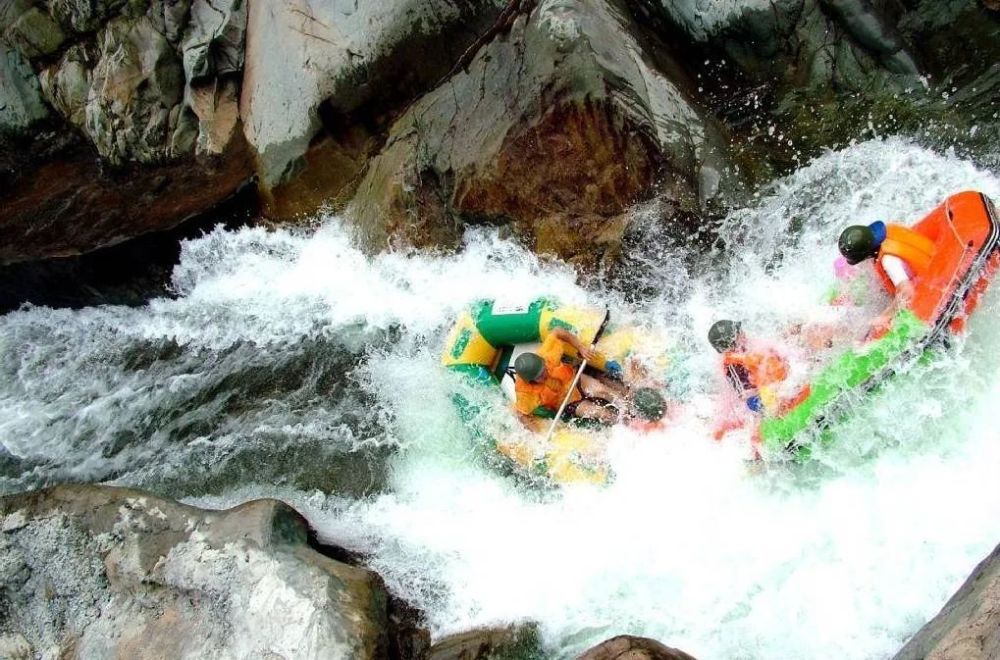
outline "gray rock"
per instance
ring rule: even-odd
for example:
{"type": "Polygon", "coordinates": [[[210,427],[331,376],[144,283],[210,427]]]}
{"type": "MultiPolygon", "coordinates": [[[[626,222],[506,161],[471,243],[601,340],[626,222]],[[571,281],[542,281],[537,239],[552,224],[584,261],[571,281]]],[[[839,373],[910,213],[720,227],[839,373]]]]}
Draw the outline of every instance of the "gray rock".
{"type": "Polygon", "coordinates": [[[85,49],[75,45],[66,51],[58,63],[43,70],[39,77],[42,90],[48,102],[63,117],[78,128],[84,129],[86,124],[86,111],[91,87],[92,71],[94,63],[85,49]]]}
{"type": "Polygon", "coordinates": [[[650,192],[653,181],[665,180],[665,194],[692,207],[731,185],[722,133],[678,82],[663,70],[679,70],[677,63],[664,59],[662,68],[643,52],[638,27],[622,4],[613,0],[543,0],[531,12],[512,21],[509,31],[488,42],[465,67],[409,108],[392,128],[385,149],[370,164],[350,210],[368,244],[377,247],[399,238],[418,244],[439,242],[469,219],[511,222],[533,238],[537,249],[569,256],[615,250],[625,226],[624,209],[650,192]]]}
{"type": "Polygon", "coordinates": [[[98,60],[92,72],[92,79],[86,108],[84,129],[102,157],[116,165],[129,161],[152,162],[179,155],[169,152],[169,139],[176,126],[171,126],[168,121],[172,109],[181,102],[183,95],[183,72],[179,58],[163,34],[158,32],[152,19],[143,16],[134,21],[124,18],[112,20],[97,36],[98,60]]]}
{"type": "Polygon", "coordinates": [[[391,0],[359,3],[354,0],[334,0],[319,4],[304,0],[279,0],[251,3],[249,10],[246,64],[241,103],[246,137],[259,157],[259,176],[267,189],[289,180],[302,169],[304,155],[321,126],[318,107],[325,102],[343,114],[381,97],[393,97],[397,87],[410,88],[417,94],[438,79],[471,41],[479,24],[491,20],[505,3],[501,0],[477,0],[460,4],[449,0],[391,0]],[[448,56],[454,48],[458,50],[453,59],[448,56]]]}
{"type": "Polygon", "coordinates": [[[173,153],[186,153],[190,147],[188,141],[196,134],[197,154],[202,155],[222,154],[239,125],[239,105],[240,77],[244,63],[244,44],[247,21],[247,0],[196,0],[191,7],[190,18],[182,46],[185,81],[184,106],[188,112],[182,116],[171,146],[173,153]]]}
{"type": "Polygon", "coordinates": [[[307,544],[307,523],[289,506],[274,500],[254,501],[224,512],[207,511],[170,502],[139,491],[95,486],[65,486],[0,499],[0,612],[0,639],[19,648],[32,647],[44,655],[95,658],[202,658],[207,657],[384,658],[389,647],[387,596],[377,575],[322,556],[307,544]]]}
{"type": "Polygon", "coordinates": [[[1000,545],[978,565],[967,580],[945,605],[941,612],[924,626],[895,656],[893,660],[993,660],[1000,657],[1000,545]]]}
{"type": "Polygon", "coordinates": [[[0,133],[6,132],[19,133],[24,131],[36,122],[46,118],[49,114],[42,97],[38,79],[28,63],[24,60],[18,51],[12,48],[5,47],[0,42],[0,133]]]}
{"type": "Polygon", "coordinates": [[[244,43],[247,20],[247,0],[195,0],[190,9],[190,16],[185,32],[182,46],[185,77],[188,83],[198,83],[208,79],[241,72],[244,64],[244,43]]]}

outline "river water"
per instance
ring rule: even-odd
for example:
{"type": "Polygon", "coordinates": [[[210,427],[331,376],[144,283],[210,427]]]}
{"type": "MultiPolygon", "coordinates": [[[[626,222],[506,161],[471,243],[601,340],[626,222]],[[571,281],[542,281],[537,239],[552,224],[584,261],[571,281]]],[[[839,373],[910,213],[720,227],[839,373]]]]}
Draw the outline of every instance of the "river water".
{"type": "Polygon", "coordinates": [[[824,305],[841,227],[879,219],[915,220],[953,192],[974,188],[1000,199],[1000,178],[967,161],[896,138],[864,142],[820,158],[759,192],[752,204],[729,215],[721,231],[722,247],[698,260],[668,248],[654,210],[637,208],[624,269],[580,283],[570,266],[533,255],[493,230],[471,230],[458,253],[419,252],[364,256],[335,216],[313,233],[219,230],[185,244],[171,284],[177,298],[154,300],[144,307],[26,308],[0,318],[0,493],[69,480],[135,485],[205,506],[226,506],[251,497],[282,496],[303,510],[326,540],[366,554],[393,590],[427,612],[434,635],[508,621],[535,620],[553,657],[566,657],[616,633],[651,636],[703,658],[888,658],[932,615],[1000,538],[1000,433],[993,420],[1000,393],[1000,290],[987,295],[966,337],[857,404],[852,418],[834,426],[834,442],[809,465],[772,464],[761,470],[748,469],[746,433],[736,432],[719,444],[710,438],[724,385],[704,332],[719,317],[740,317],[756,336],[781,344],[784,330],[795,323],[830,324],[863,335],[846,312],[824,305]],[[466,432],[449,402],[458,383],[437,364],[445,334],[464,305],[478,297],[508,297],[513,294],[608,306],[616,319],[668,337],[676,359],[665,373],[680,404],[671,425],[649,434],[615,429],[607,452],[616,479],[608,486],[543,490],[499,473],[466,432]]]}

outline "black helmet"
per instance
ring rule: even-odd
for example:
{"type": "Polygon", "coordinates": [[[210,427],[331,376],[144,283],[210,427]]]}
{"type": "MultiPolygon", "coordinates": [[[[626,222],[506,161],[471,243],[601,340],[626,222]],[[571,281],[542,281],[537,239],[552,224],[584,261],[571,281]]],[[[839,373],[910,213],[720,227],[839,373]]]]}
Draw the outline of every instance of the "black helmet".
{"type": "Polygon", "coordinates": [[[869,227],[861,225],[854,225],[847,228],[841,233],[838,243],[839,251],[845,258],[848,264],[855,265],[868,258],[875,256],[878,247],[874,233],[869,227]]]}
{"type": "Polygon", "coordinates": [[[663,396],[656,389],[645,387],[635,390],[632,396],[632,402],[634,407],[639,414],[639,416],[648,421],[658,421],[663,417],[666,411],[666,402],[663,396]]]}
{"type": "Polygon", "coordinates": [[[739,321],[725,320],[720,320],[713,324],[708,333],[708,341],[718,353],[722,353],[728,350],[735,348],[738,337],[742,330],[742,325],[739,321]]]}
{"type": "Polygon", "coordinates": [[[540,378],[544,372],[545,366],[544,360],[536,354],[530,353],[523,353],[517,357],[514,364],[514,368],[517,374],[528,381],[534,381],[540,378]]]}

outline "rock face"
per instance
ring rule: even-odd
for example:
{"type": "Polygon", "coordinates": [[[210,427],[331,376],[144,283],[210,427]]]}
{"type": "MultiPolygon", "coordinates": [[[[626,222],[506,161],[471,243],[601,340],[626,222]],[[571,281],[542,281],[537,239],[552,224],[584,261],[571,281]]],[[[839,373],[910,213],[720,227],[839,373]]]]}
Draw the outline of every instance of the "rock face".
{"type": "Polygon", "coordinates": [[[239,129],[238,100],[247,4],[241,0],[154,0],[148,3],[12,0],[0,8],[0,165],[0,223],[6,240],[0,251],[0,264],[42,257],[81,253],[140,234],[168,228],[232,195],[252,175],[251,160],[239,129]]]}
{"type": "Polygon", "coordinates": [[[352,183],[374,147],[380,114],[396,110],[430,88],[443,76],[482,30],[491,24],[505,3],[501,0],[476,0],[456,3],[451,0],[391,0],[359,3],[352,0],[312,3],[305,0],[252,0],[250,6],[245,75],[241,103],[247,139],[257,153],[257,170],[269,212],[276,217],[290,217],[303,212],[313,212],[323,201],[352,193],[352,183]]]}
{"type": "Polygon", "coordinates": [[[591,258],[616,249],[627,222],[624,211],[633,203],[651,194],[654,182],[662,182],[666,197],[691,210],[717,194],[726,174],[725,141],[718,126],[703,113],[681,84],[663,72],[678,65],[663,52],[657,65],[643,52],[641,39],[648,37],[618,2],[602,0],[545,0],[507,17],[506,31],[483,45],[466,65],[415,104],[392,126],[385,148],[370,164],[351,209],[368,243],[379,247],[402,239],[418,245],[448,241],[466,221],[510,223],[531,238],[537,250],[591,258]]]}
{"type": "Polygon", "coordinates": [[[664,645],[654,640],[646,638],[626,636],[620,636],[608,640],[580,655],[578,660],[695,660],[693,657],[679,650],[664,645]]]}
{"type": "Polygon", "coordinates": [[[382,2],[282,0],[9,0],[0,5],[0,228],[5,234],[0,263],[74,254],[168,227],[215,204],[255,175],[265,216],[282,222],[308,217],[321,208],[347,209],[368,247],[452,244],[467,224],[486,223],[510,226],[538,249],[591,264],[615,256],[633,203],[658,196],[671,234],[686,234],[725,202],[739,200],[744,187],[792,164],[790,139],[802,145],[806,157],[835,141],[825,124],[844,125],[841,137],[855,137],[880,102],[886,115],[932,113],[966,116],[987,145],[996,131],[997,92],[1000,88],[1000,18],[993,0],[389,0],[382,2]],[[780,140],[765,133],[777,118],[780,140]]]}
{"type": "Polygon", "coordinates": [[[384,658],[394,651],[386,593],[376,574],[335,561],[310,547],[306,522],[293,509],[275,500],[259,500],[222,512],[207,511],[162,500],[140,491],[94,486],[64,486],[0,499],[0,648],[27,650],[27,656],[99,658],[202,658],[207,657],[384,658]]]}
{"type": "Polygon", "coordinates": [[[923,627],[903,648],[893,660],[986,660],[1000,657],[1000,545],[984,561],[979,564],[963,585],[946,604],[940,613],[923,627]]]}

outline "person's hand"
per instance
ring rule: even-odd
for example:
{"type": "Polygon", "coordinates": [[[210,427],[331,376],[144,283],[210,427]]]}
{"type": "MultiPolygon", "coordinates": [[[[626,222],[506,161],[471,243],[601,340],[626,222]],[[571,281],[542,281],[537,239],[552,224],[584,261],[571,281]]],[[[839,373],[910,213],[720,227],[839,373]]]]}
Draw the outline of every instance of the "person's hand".
{"type": "Polygon", "coordinates": [[[746,400],[746,404],[749,410],[753,412],[758,413],[763,412],[764,408],[763,404],[760,397],[756,395],[750,397],[746,400]]]}
{"type": "Polygon", "coordinates": [[[869,341],[881,338],[884,335],[890,330],[893,319],[893,315],[883,314],[874,321],[864,339],[864,341],[869,341]]]}
{"type": "Polygon", "coordinates": [[[579,349],[578,349],[581,356],[585,361],[591,362],[595,360],[599,357],[599,353],[593,349],[589,347],[581,345],[579,349]]]}

